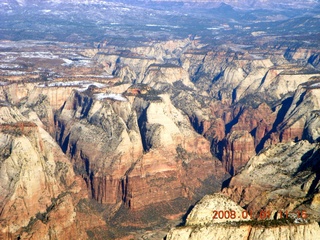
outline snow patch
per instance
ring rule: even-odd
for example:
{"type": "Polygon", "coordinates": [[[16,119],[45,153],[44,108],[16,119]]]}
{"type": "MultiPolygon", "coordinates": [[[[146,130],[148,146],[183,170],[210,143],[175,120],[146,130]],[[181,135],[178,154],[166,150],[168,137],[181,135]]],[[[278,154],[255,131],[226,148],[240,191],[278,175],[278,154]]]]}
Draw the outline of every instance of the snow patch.
{"type": "Polygon", "coordinates": [[[17,54],[14,54],[14,57],[12,54],[4,52],[2,52],[1,54],[0,52],[1,62],[9,63],[15,61],[17,58],[17,54]]]}
{"type": "Polygon", "coordinates": [[[320,83],[315,83],[310,86],[311,87],[320,87],[320,83]]]}
{"type": "Polygon", "coordinates": [[[8,82],[4,82],[0,81],[0,86],[5,86],[9,84],[8,82]]]}
{"type": "Polygon", "coordinates": [[[20,76],[28,74],[28,73],[24,71],[20,71],[6,70],[2,69],[0,70],[1,74],[2,74],[6,76],[20,76]]]}
{"type": "Polygon", "coordinates": [[[254,54],[250,54],[251,57],[255,60],[261,60],[266,59],[262,56],[261,56],[254,54]]]}
{"type": "Polygon", "coordinates": [[[66,65],[70,65],[74,62],[73,61],[69,59],[63,58],[62,60],[66,63],[62,64],[63,66],[66,65]]]}
{"type": "Polygon", "coordinates": [[[85,81],[67,81],[65,82],[56,82],[44,83],[38,84],[37,88],[38,86],[39,88],[52,87],[77,87],[77,86],[79,87],[78,90],[83,91],[87,90],[90,85],[93,85],[98,88],[102,88],[107,87],[107,85],[102,83],[97,82],[85,81]]]}
{"type": "Polygon", "coordinates": [[[174,25],[176,26],[168,25],[163,25],[151,24],[147,24],[144,26],[151,27],[157,27],[172,28],[182,28],[180,26],[174,25]]]}
{"type": "Polygon", "coordinates": [[[18,64],[0,64],[0,68],[5,69],[22,69],[23,67],[18,64]]]}
{"type": "Polygon", "coordinates": [[[39,58],[52,59],[56,59],[60,57],[54,55],[50,52],[22,52],[21,55],[21,57],[28,58],[39,58]]]}
{"type": "Polygon", "coordinates": [[[99,94],[94,94],[94,97],[98,100],[102,100],[107,98],[108,99],[112,99],[120,101],[127,101],[126,97],[125,99],[121,94],[107,93],[109,94],[105,93],[97,93],[99,94]]]}
{"type": "Polygon", "coordinates": [[[63,61],[66,62],[61,65],[64,66],[71,66],[69,65],[76,66],[90,66],[88,65],[92,64],[91,60],[82,60],[74,61],[69,59],[65,59],[64,57],[63,61]]]}

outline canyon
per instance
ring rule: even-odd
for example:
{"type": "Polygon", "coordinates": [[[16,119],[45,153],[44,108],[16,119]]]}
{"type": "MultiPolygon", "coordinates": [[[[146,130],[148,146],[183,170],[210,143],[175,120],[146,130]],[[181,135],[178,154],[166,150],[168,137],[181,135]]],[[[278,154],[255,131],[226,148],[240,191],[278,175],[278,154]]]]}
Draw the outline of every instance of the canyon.
{"type": "MultiPolygon", "coordinates": [[[[166,2],[169,10],[164,12],[157,0],[154,6],[111,2],[80,4],[76,1],[65,4],[55,1],[38,2],[28,5],[29,1],[7,1],[8,12],[2,14],[6,19],[0,33],[0,239],[142,239],[202,239],[206,237],[224,239],[264,239],[267,235],[277,239],[315,239],[319,235],[320,209],[319,201],[320,77],[318,30],[319,20],[317,7],[306,14],[291,18],[302,7],[299,3],[287,11],[265,10],[271,20],[264,20],[261,12],[250,5],[250,11],[231,7],[245,7],[241,1],[224,2],[231,5],[195,5],[193,14],[190,5],[166,2]],[[226,222],[224,218],[213,219],[212,211],[231,211],[239,217],[238,221],[226,222]],[[249,219],[243,217],[243,212],[256,213],[263,210],[269,213],[267,220],[255,215],[249,219]],[[28,16],[37,16],[38,21],[30,19],[29,25],[17,17],[23,9],[28,16]],[[304,218],[292,214],[286,220],[280,214],[286,212],[306,214],[304,218]],[[111,14],[107,17],[101,13],[100,5],[111,14]],[[14,23],[12,32],[8,33],[8,23],[14,23]],[[225,11],[226,19],[221,18],[217,12],[225,11]],[[86,16],[82,20],[76,15],[77,11],[86,16]],[[124,12],[132,13],[126,20],[124,12]],[[172,17],[170,24],[164,19],[172,17]]],[[[269,1],[263,1],[269,10],[269,1]]]]}

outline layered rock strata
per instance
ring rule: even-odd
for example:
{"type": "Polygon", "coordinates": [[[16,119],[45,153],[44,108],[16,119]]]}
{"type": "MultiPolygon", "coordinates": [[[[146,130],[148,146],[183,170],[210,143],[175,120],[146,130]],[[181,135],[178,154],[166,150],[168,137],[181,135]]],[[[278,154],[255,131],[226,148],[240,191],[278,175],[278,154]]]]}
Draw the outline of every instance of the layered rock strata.
{"type": "Polygon", "coordinates": [[[83,222],[77,213],[75,208],[80,200],[87,198],[87,194],[84,181],[79,177],[74,174],[72,166],[67,158],[56,143],[48,133],[34,123],[29,121],[16,108],[6,107],[0,107],[0,189],[1,193],[0,200],[0,223],[1,227],[0,236],[3,239],[46,239],[54,236],[55,238],[84,239],[87,235],[85,231],[91,227],[104,225],[99,217],[94,217],[95,223],[91,226],[83,222]]]}
{"type": "Polygon", "coordinates": [[[263,208],[274,213],[281,211],[297,212],[303,210],[308,214],[308,219],[318,219],[318,210],[313,210],[314,208],[311,202],[317,202],[317,194],[319,190],[319,178],[317,177],[319,173],[318,163],[320,158],[319,145],[305,141],[300,141],[296,143],[292,142],[284,143],[280,143],[269,147],[258,155],[252,158],[241,172],[232,178],[227,188],[223,189],[223,192],[236,202],[242,206],[246,206],[248,210],[256,212],[263,208]]]}
{"type": "Polygon", "coordinates": [[[204,193],[208,191],[217,191],[222,180],[228,176],[224,170],[221,163],[210,155],[210,144],[205,138],[194,131],[187,116],[173,106],[168,95],[149,95],[129,96],[121,101],[114,99],[107,99],[98,100],[89,93],[83,93],[75,91],[69,98],[61,110],[56,116],[58,133],[57,138],[63,150],[70,158],[74,165],[76,170],[85,180],[93,198],[102,203],[114,205],[122,204],[132,210],[143,210],[152,205],[178,201],[181,197],[191,203],[204,193]]]}

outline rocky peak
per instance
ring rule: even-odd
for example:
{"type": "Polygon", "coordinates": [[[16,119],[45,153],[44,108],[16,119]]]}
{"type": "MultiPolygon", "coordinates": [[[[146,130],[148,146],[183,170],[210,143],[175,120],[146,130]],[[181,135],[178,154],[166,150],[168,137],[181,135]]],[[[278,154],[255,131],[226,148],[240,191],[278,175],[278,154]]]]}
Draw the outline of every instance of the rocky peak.
{"type": "Polygon", "coordinates": [[[264,240],[271,236],[275,239],[315,239],[320,232],[320,227],[316,222],[297,224],[292,220],[271,220],[267,219],[263,220],[250,220],[248,217],[248,212],[226,197],[218,194],[205,196],[191,211],[184,226],[172,228],[167,235],[166,239],[171,240],[189,240],[212,239],[251,239],[264,240]]]}
{"type": "Polygon", "coordinates": [[[320,170],[313,164],[317,164],[319,160],[319,148],[318,144],[313,144],[306,141],[300,141],[296,143],[292,142],[278,144],[271,146],[256,156],[251,159],[241,172],[232,178],[227,188],[222,191],[242,206],[246,206],[251,211],[256,212],[263,208],[275,213],[279,210],[287,210],[291,212],[305,210],[308,214],[308,220],[318,219],[317,213],[310,209],[310,203],[314,197],[316,202],[316,196],[319,186],[319,180],[316,176],[320,170]],[[272,202],[271,199],[278,199],[272,202]]]}
{"type": "MultiPolygon", "coordinates": [[[[73,235],[83,239],[85,232],[80,226],[87,228],[77,216],[75,207],[81,198],[86,198],[87,194],[85,189],[82,190],[84,183],[82,179],[76,176],[70,163],[59,147],[48,133],[34,123],[29,121],[19,113],[18,109],[7,107],[1,107],[0,142],[0,188],[1,192],[0,201],[0,220],[1,228],[0,237],[4,237],[4,239],[21,238],[29,239],[33,237],[37,239],[43,239],[49,237],[53,230],[58,238],[64,238],[68,236],[73,232],[73,235]]],[[[96,221],[100,221],[98,217],[96,221]]]]}
{"type": "Polygon", "coordinates": [[[187,226],[198,225],[202,225],[214,223],[221,223],[229,221],[229,217],[226,218],[217,216],[219,213],[219,211],[226,211],[235,215],[236,217],[231,221],[243,221],[250,220],[250,216],[243,216],[246,214],[242,214],[246,211],[234,202],[224,195],[217,193],[218,194],[208,195],[204,196],[195,206],[189,214],[188,214],[185,225],[187,226]]]}

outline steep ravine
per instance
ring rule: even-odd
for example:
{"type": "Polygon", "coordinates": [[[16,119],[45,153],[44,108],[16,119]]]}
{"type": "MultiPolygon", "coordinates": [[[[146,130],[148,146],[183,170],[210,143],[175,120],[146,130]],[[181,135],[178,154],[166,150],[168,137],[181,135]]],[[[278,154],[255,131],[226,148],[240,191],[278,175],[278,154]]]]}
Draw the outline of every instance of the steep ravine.
{"type": "MultiPolygon", "coordinates": [[[[167,204],[183,204],[186,208],[206,193],[218,191],[222,183],[228,176],[218,159],[213,158],[210,154],[210,143],[203,137],[195,132],[190,124],[187,116],[173,106],[167,95],[159,95],[159,99],[155,101],[136,97],[131,104],[129,101],[116,101],[111,99],[97,100],[87,94],[75,91],[69,98],[64,106],[56,116],[56,120],[58,128],[57,137],[65,152],[70,158],[77,173],[81,174],[86,181],[93,198],[99,202],[108,205],[123,205],[129,209],[123,211],[129,220],[133,214],[145,214],[149,206],[153,206],[155,212],[164,217],[175,214],[182,214],[181,208],[173,209],[169,211],[160,210],[167,204]]],[[[131,221],[122,220],[121,226],[132,225],[131,221]]],[[[146,215],[146,219],[141,221],[141,226],[145,225],[151,216],[146,215]]],[[[115,218],[124,219],[120,213],[115,218]]]]}

